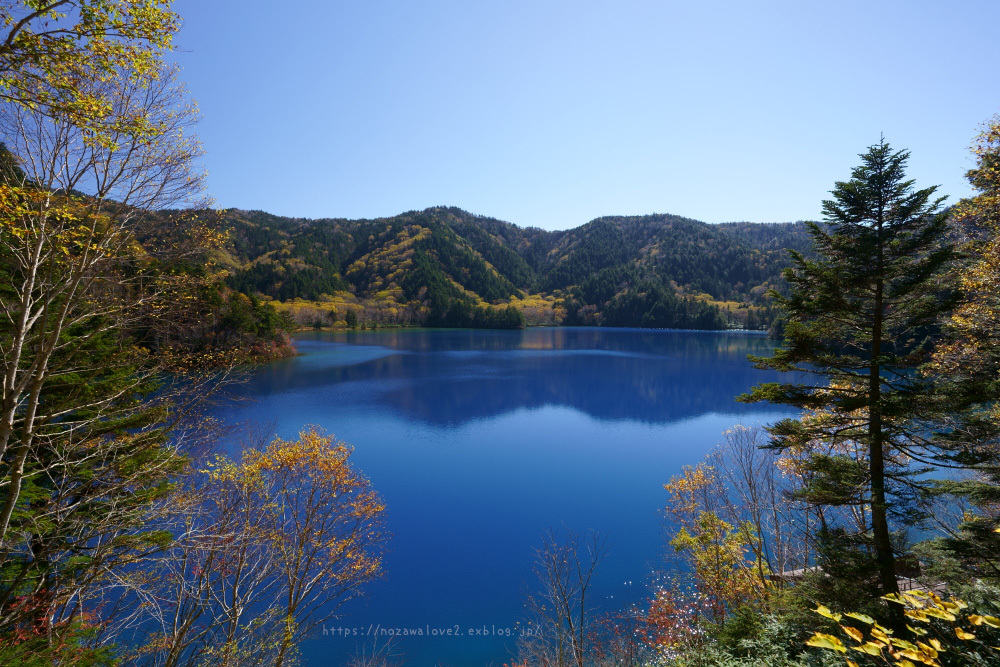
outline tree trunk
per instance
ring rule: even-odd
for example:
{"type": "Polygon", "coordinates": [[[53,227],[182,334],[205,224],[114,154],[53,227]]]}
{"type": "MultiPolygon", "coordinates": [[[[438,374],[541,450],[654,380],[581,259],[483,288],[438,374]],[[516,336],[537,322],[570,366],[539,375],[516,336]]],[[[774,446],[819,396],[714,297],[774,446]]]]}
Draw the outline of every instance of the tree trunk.
{"type": "MultiPolygon", "coordinates": [[[[884,284],[882,276],[882,225],[878,224],[878,276],[875,288],[875,300],[873,312],[871,354],[869,373],[869,468],[871,480],[871,521],[882,594],[898,594],[894,557],[887,518],[887,509],[885,489],[884,435],[882,430],[880,357],[883,332],[883,314],[884,284]]],[[[890,604],[888,610],[892,629],[900,636],[906,636],[906,625],[901,606],[890,604]]],[[[881,224],[882,211],[878,213],[881,224]]]]}

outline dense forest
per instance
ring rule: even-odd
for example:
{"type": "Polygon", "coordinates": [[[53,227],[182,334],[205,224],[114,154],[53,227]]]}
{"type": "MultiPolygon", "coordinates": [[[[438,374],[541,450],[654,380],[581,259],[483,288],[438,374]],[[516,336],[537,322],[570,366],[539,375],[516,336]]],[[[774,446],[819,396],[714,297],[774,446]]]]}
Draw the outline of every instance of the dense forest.
{"type": "Polygon", "coordinates": [[[450,326],[523,326],[525,318],[502,317],[489,311],[536,294],[547,298],[559,315],[549,320],[564,324],[697,329],[768,328],[776,316],[769,290],[783,290],[780,273],[789,263],[788,249],[808,251],[808,237],[802,223],[774,224],[734,223],[713,225],[673,215],[599,218],[573,230],[552,232],[519,226],[452,208],[432,208],[378,220],[308,219],[285,218],[258,211],[227,210],[219,214],[218,224],[229,233],[225,251],[217,259],[231,271],[226,284],[242,293],[286,302],[298,299],[317,303],[312,319],[328,325],[345,319],[343,304],[335,314],[321,304],[338,302],[336,295],[349,293],[374,324],[415,323],[450,326]],[[477,307],[486,315],[472,319],[461,314],[477,307]]]}

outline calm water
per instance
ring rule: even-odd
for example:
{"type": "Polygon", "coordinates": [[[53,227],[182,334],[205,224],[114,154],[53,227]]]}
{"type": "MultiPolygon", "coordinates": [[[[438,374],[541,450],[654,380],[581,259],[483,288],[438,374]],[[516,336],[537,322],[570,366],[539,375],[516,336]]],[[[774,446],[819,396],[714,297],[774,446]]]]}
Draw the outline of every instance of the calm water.
{"type": "Polygon", "coordinates": [[[524,593],[534,590],[533,553],[546,529],[597,530],[607,535],[612,548],[598,573],[593,598],[602,611],[614,611],[644,600],[653,571],[661,567],[664,542],[658,510],[666,497],[661,485],[685,465],[695,465],[734,423],[770,422],[789,413],[772,406],[736,404],[733,396],[777,375],[752,369],[745,355],[770,353],[772,345],[764,336],[748,334],[606,329],[531,329],[518,332],[437,330],[305,334],[297,338],[299,357],[266,366],[235,392],[251,400],[220,407],[216,415],[234,421],[274,422],[278,436],[294,437],[304,424],[318,424],[355,447],[354,460],[387,500],[392,537],[384,579],[369,588],[367,597],[344,606],[341,618],[327,624],[330,635],[307,642],[303,652],[307,667],[341,666],[372,641],[365,636],[377,628],[457,629],[461,637],[411,637],[395,644],[407,665],[499,665],[509,660],[523,614],[524,593]]]}

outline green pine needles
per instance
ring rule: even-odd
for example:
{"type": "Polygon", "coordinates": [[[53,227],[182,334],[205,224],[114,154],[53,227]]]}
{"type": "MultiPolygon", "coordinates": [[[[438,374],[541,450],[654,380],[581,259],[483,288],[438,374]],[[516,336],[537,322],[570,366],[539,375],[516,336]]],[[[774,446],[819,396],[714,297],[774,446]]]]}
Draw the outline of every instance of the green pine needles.
{"type": "MultiPolygon", "coordinates": [[[[836,183],[831,199],[823,202],[825,225],[809,223],[816,259],[793,252],[793,266],[784,273],[792,288],[789,297],[774,294],[788,314],[784,343],[772,357],[751,358],[758,368],[801,372],[816,379],[812,382],[759,384],[740,400],[786,404],[807,410],[801,419],[784,419],[770,428],[774,448],[794,451],[806,461],[807,474],[800,498],[818,508],[822,527],[846,531],[875,562],[880,594],[897,593],[899,543],[892,530],[921,520],[918,501],[928,482],[920,474],[947,459],[936,445],[931,425],[939,407],[932,382],[916,371],[928,358],[939,321],[952,309],[956,297],[944,275],[955,253],[946,238],[946,217],[940,210],[944,197],[935,197],[936,187],[917,189],[904,173],[909,152],[893,150],[883,139],[863,154],[849,181],[836,183]]],[[[888,608],[892,627],[904,625],[902,615],[888,608]]]]}

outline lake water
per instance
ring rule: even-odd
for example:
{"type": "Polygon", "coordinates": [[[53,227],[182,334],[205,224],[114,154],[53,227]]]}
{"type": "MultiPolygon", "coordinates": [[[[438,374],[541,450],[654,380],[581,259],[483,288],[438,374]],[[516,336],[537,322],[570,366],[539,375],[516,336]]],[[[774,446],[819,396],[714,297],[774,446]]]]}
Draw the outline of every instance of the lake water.
{"type": "Polygon", "coordinates": [[[407,665],[500,665],[509,661],[524,617],[525,594],[538,588],[531,567],[545,530],[599,531],[608,537],[610,551],[598,571],[591,598],[602,612],[624,609],[647,598],[653,573],[663,565],[664,539],[659,510],[666,497],[662,485],[683,466],[696,464],[732,425],[773,421],[791,413],[775,406],[738,404],[734,396],[778,375],[753,369],[745,355],[770,353],[773,343],[756,334],[583,328],[537,329],[518,331],[414,330],[303,334],[296,338],[299,357],[266,365],[233,392],[248,400],[220,406],[215,415],[230,421],[274,422],[277,434],[291,439],[307,424],[319,425],[355,447],[353,460],[386,499],[391,537],[384,578],[368,588],[368,596],[344,606],[340,618],[327,624],[327,635],[308,641],[302,651],[307,667],[340,666],[371,645],[370,633],[400,629],[423,630],[425,635],[399,639],[394,648],[407,665]],[[461,634],[449,637],[425,636],[448,627],[461,634]]]}

